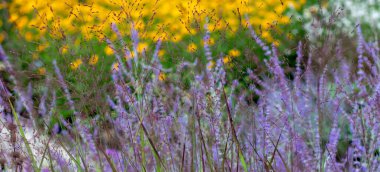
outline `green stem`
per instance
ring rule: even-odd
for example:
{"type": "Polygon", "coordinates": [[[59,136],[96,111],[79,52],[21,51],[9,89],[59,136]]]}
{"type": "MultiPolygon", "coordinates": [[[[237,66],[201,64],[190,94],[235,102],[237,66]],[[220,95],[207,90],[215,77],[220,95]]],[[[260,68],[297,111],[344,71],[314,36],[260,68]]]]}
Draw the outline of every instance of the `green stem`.
{"type": "Polygon", "coordinates": [[[25,145],[31,161],[33,169],[35,170],[33,171],[39,171],[41,170],[37,167],[36,163],[36,159],[35,161],[34,156],[31,148],[27,140],[24,132],[20,122],[18,118],[18,114],[16,113],[12,104],[10,100],[8,99],[10,105],[12,110],[13,115],[19,129],[20,134],[23,140],[25,145]]]}

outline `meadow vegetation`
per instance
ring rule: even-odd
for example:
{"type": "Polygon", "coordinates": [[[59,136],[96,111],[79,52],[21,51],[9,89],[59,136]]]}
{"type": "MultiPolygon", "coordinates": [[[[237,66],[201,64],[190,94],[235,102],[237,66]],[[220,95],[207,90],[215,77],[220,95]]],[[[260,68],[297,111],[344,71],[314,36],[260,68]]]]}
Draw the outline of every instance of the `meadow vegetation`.
{"type": "Polygon", "coordinates": [[[380,120],[379,116],[380,102],[380,65],[378,40],[370,35],[378,31],[370,24],[357,20],[352,32],[343,29],[340,23],[350,19],[345,10],[327,1],[264,0],[260,1],[194,1],[159,0],[111,1],[35,1],[12,0],[1,3],[0,66],[0,168],[6,171],[288,171],[380,171],[380,120]]]}

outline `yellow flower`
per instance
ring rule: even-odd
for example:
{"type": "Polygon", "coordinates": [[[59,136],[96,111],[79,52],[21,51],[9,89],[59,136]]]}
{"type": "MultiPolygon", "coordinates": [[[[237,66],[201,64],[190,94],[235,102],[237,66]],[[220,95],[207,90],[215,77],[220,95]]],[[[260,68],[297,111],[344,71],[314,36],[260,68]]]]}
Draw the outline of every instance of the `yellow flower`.
{"type": "Polygon", "coordinates": [[[196,44],[192,43],[188,45],[187,50],[187,51],[192,53],[196,51],[197,49],[197,48],[196,44]]]}
{"type": "Polygon", "coordinates": [[[192,28],[190,29],[189,30],[189,31],[191,35],[195,35],[197,32],[197,30],[192,28]]]}
{"type": "Polygon", "coordinates": [[[96,55],[92,55],[94,56],[90,56],[92,57],[90,58],[88,63],[91,65],[93,65],[97,64],[99,57],[96,55]]]}
{"type": "Polygon", "coordinates": [[[108,46],[106,46],[105,51],[106,55],[113,55],[114,53],[113,49],[108,46]]]}
{"type": "Polygon", "coordinates": [[[183,35],[178,33],[179,34],[176,34],[171,37],[171,41],[174,42],[178,42],[182,40],[183,35]]]}
{"type": "Polygon", "coordinates": [[[137,47],[137,51],[140,53],[144,52],[142,51],[147,51],[148,45],[147,43],[139,43],[137,47]]]}
{"type": "Polygon", "coordinates": [[[165,55],[165,50],[159,50],[158,55],[158,57],[163,57],[161,56],[165,55]]]}
{"type": "Polygon", "coordinates": [[[3,42],[6,37],[6,33],[5,32],[1,32],[0,35],[0,42],[3,42]]]}
{"type": "Polygon", "coordinates": [[[70,63],[70,68],[74,70],[75,70],[82,64],[82,60],[80,59],[76,59],[76,60],[70,63]]]}
{"type": "Polygon", "coordinates": [[[25,39],[28,41],[32,41],[33,39],[33,34],[30,32],[26,32],[25,35],[25,39]]]}
{"type": "Polygon", "coordinates": [[[38,51],[40,52],[46,49],[49,45],[47,44],[40,44],[37,48],[38,51]]]}
{"type": "Polygon", "coordinates": [[[273,44],[277,47],[279,47],[280,43],[278,40],[274,41],[273,44]]]}
{"type": "Polygon", "coordinates": [[[118,71],[119,69],[119,63],[113,63],[112,66],[112,68],[110,68],[114,71],[118,71]]]}
{"type": "Polygon", "coordinates": [[[202,42],[202,43],[206,42],[209,46],[211,46],[215,44],[215,40],[213,38],[209,38],[209,39],[202,42]]]}
{"type": "Polygon", "coordinates": [[[208,31],[212,31],[216,28],[212,25],[208,25],[207,27],[208,31]]]}
{"type": "MultiPolygon", "coordinates": [[[[253,1],[245,0],[240,3],[236,0],[200,1],[162,0],[161,4],[151,0],[139,0],[135,7],[131,7],[122,0],[93,0],[90,6],[84,4],[81,2],[91,2],[87,0],[75,0],[63,1],[47,0],[46,3],[40,3],[36,0],[27,1],[23,0],[13,0],[8,3],[0,3],[0,8],[6,8],[9,13],[8,21],[15,24],[15,28],[23,32],[35,29],[41,32],[46,31],[47,25],[52,29],[48,33],[60,39],[60,30],[64,31],[68,34],[78,33],[82,35],[84,39],[94,38],[95,37],[101,39],[101,33],[108,33],[112,30],[107,24],[112,22],[119,25],[121,30],[127,30],[129,26],[121,24],[127,17],[135,22],[135,29],[142,33],[141,38],[147,37],[152,39],[152,34],[148,35],[144,34],[155,31],[171,33],[164,38],[176,42],[188,35],[197,34],[199,28],[196,29],[192,21],[195,21],[202,26],[206,16],[220,16],[222,20],[210,20],[208,29],[212,32],[229,28],[229,31],[235,31],[240,27],[240,20],[237,16],[237,12],[241,15],[249,14],[250,20],[260,23],[252,23],[256,28],[260,25],[265,25],[279,19],[279,16],[285,16],[287,9],[292,8],[299,9],[308,1],[304,0],[267,0],[253,1]],[[154,21],[147,22],[142,20],[154,16],[154,21]],[[38,9],[39,15],[32,16],[34,9],[38,9]],[[124,10],[130,10],[130,15],[124,16],[124,10]],[[157,22],[159,23],[153,27],[149,24],[157,22]],[[220,13],[220,11],[236,11],[232,12],[220,13]],[[194,11],[201,11],[198,16],[194,11]]],[[[24,34],[25,39],[30,40],[36,40],[44,36],[39,34],[28,35],[24,34]]],[[[111,40],[116,39],[115,35],[112,35],[111,40]]],[[[327,6],[324,2],[321,6],[327,6]]]]}
{"type": "Polygon", "coordinates": [[[60,48],[61,54],[66,54],[68,50],[68,46],[66,45],[64,45],[60,48]]]}
{"type": "Polygon", "coordinates": [[[165,74],[161,72],[160,72],[159,76],[159,80],[162,81],[166,79],[166,74],[165,74]]]}
{"type": "Polygon", "coordinates": [[[272,36],[269,31],[263,31],[262,35],[261,36],[262,38],[269,42],[272,42],[273,40],[272,36]]]}
{"type": "Polygon", "coordinates": [[[233,57],[237,57],[241,55],[239,54],[241,54],[239,50],[235,49],[231,49],[233,50],[230,50],[228,54],[229,54],[229,56],[233,57]]]}
{"type": "Polygon", "coordinates": [[[229,56],[225,56],[223,59],[223,63],[226,64],[230,62],[231,61],[231,57],[229,56]]]}
{"type": "Polygon", "coordinates": [[[44,67],[40,67],[38,70],[38,74],[43,75],[47,74],[46,73],[46,68],[44,67]]]}
{"type": "MultiPolygon", "coordinates": [[[[9,21],[12,22],[16,22],[14,21],[18,20],[19,16],[16,12],[11,13],[13,12],[10,13],[9,21]]],[[[23,27],[22,25],[21,27],[23,27]]]]}

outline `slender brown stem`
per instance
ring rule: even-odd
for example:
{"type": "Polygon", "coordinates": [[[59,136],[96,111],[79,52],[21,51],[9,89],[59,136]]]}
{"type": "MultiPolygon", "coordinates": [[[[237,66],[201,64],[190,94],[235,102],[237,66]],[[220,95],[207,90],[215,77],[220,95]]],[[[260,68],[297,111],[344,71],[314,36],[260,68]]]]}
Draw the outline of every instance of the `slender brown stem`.
{"type": "MultiPolygon", "coordinates": [[[[197,114],[197,120],[199,128],[199,133],[201,140],[204,151],[206,155],[207,160],[210,166],[210,170],[212,171],[211,162],[210,162],[208,153],[204,138],[202,132],[202,130],[200,120],[200,116],[198,112],[197,114]]],[[[203,155],[202,157],[202,162],[203,160],[203,155]]]]}
{"type": "MultiPolygon", "coordinates": [[[[238,151],[238,155],[239,153],[242,157],[243,156],[240,145],[238,141],[238,140],[235,128],[234,126],[232,117],[228,101],[225,90],[223,87],[223,93],[225,101],[227,108],[228,116],[231,129],[232,133],[232,135],[233,139],[236,144],[238,151]]],[[[239,158],[237,158],[237,163],[238,161],[237,165],[238,167],[239,162],[239,158]]]]}
{"type": "Polygon", "coordinates": [[[181,163],[182,161],[181,167],[181,171],[183,172],[184,170],[184,164],[185,156],[186,144],[184,143],[183,147],[182,158],[181,163]]]}

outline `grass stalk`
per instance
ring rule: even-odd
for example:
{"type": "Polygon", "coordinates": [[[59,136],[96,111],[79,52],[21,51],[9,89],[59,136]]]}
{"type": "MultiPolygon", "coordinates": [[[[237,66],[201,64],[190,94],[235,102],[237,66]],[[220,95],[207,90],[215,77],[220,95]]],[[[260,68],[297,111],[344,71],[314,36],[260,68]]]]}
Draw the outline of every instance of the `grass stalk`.
{"type": "Polygon", "coordinates": [[[30,161],[31,159],[32,166],[35,172],[36,171],[40,171],[40,170],[37,165],[36,162],[35,158],[29,143],[28,142],[23,129],[19,120],[18,115],[15,111],[15,110],[10,100],[8,99],[9,104],[10,104],[13,115],[17,125],[19,129],[20,134],[26,147],[27,151],[29,155],[30,161]]]}

